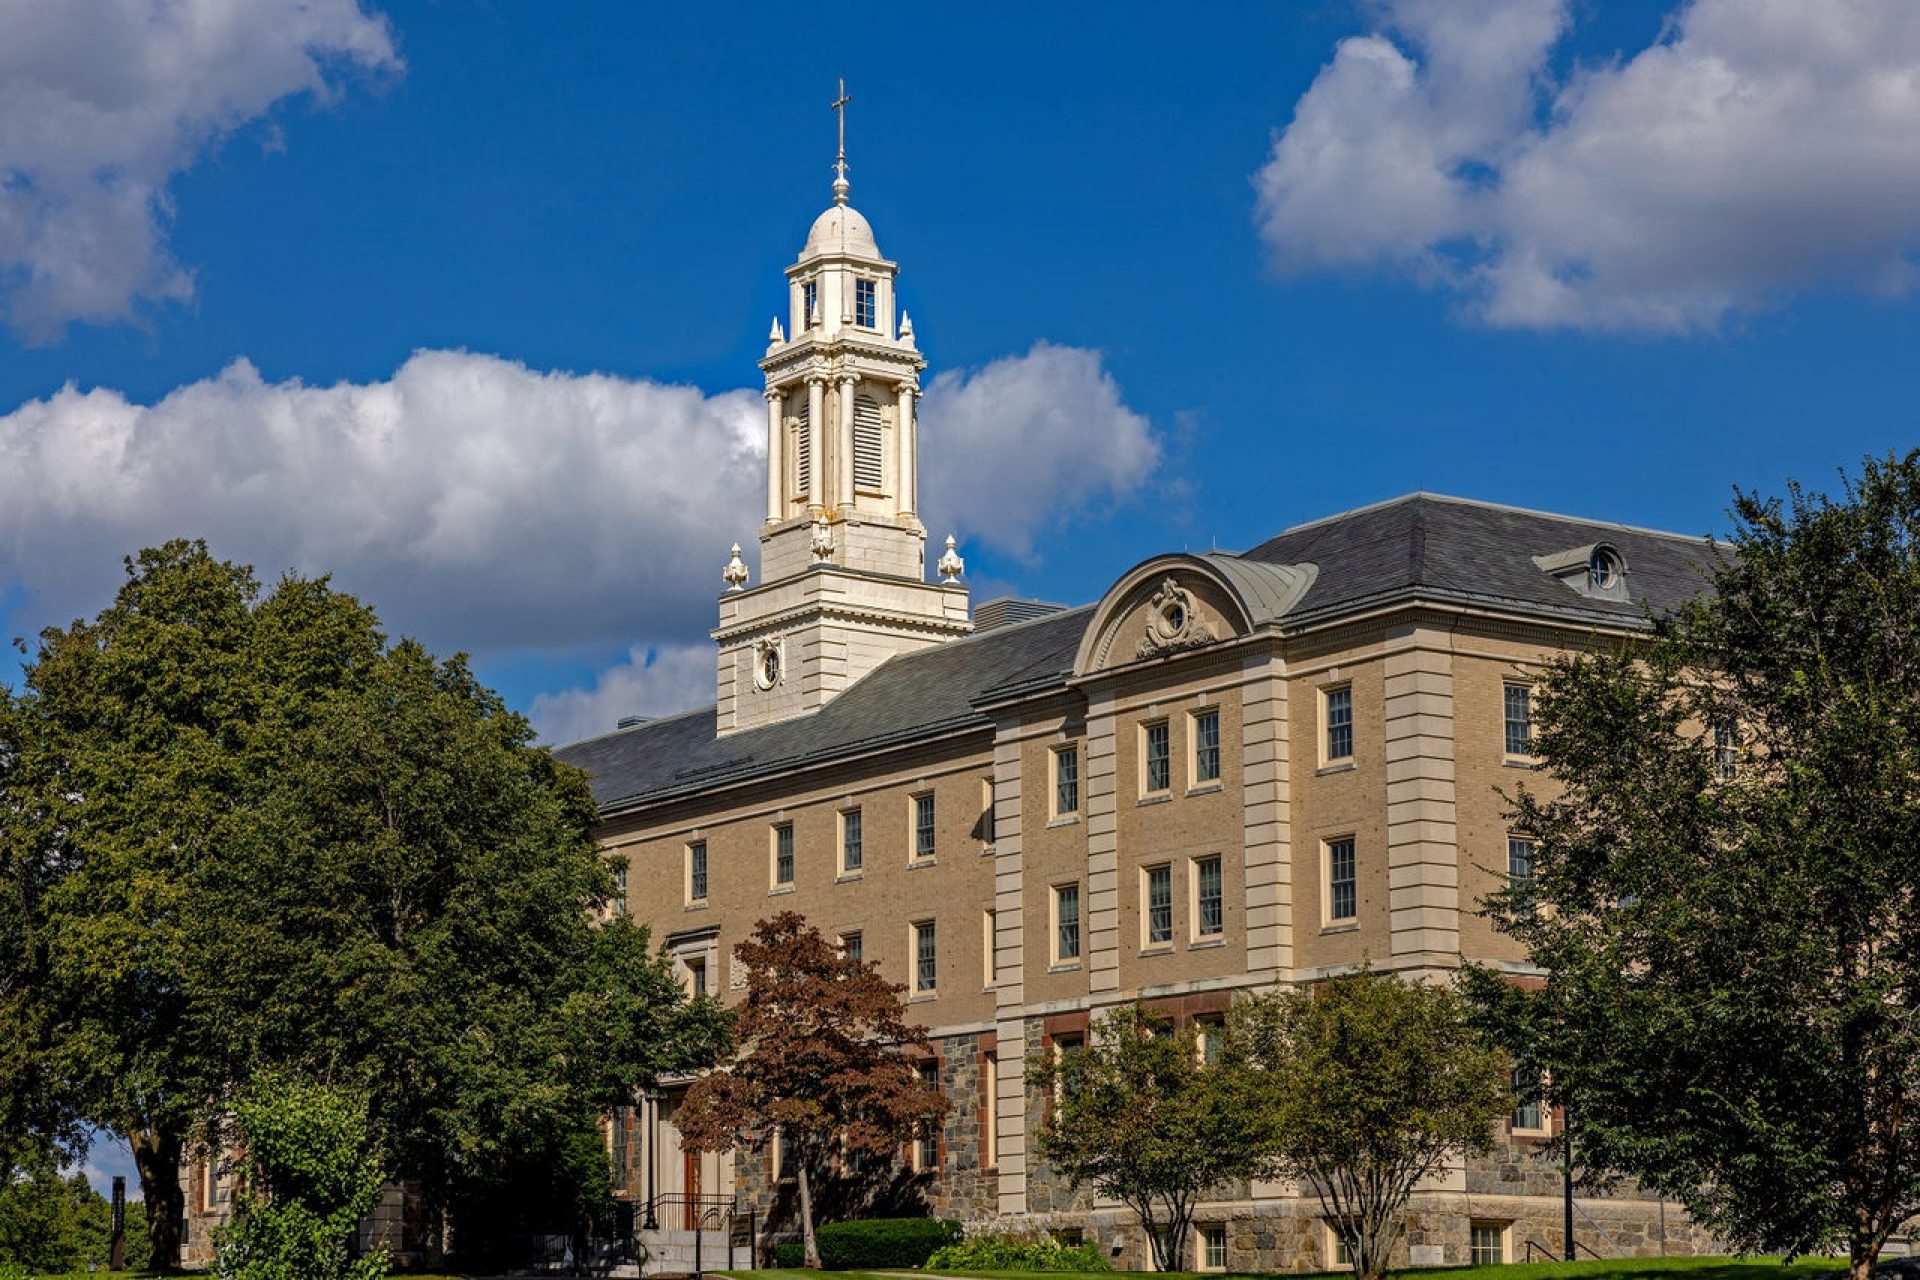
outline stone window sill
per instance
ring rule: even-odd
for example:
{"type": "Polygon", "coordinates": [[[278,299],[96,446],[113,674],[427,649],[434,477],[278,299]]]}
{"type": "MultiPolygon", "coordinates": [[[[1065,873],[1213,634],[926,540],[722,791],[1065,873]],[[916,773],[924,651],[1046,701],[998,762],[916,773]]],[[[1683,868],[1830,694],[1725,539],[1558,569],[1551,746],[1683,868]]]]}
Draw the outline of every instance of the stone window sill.
{"type": "Polygon", "coordinates": [[[835,882],[837,884],[843,884],[862,880],[864,875],[863,870],[854,870],[856,871],[845,872],[837,876],[835,882]]]}
{"type": "Polygon", "coordinates": [[[770,888],[768,892],[768,896],[775,896],[794,893],[796,889],[794,885],[789,884],[770,888]]]}
{"type": "Polygon", "coordinates": [[[709,905],[707,900],[703,899],[694,902],[688,903],[683,907],[683,911],[690,912],[707,910],[709,905]]]}
{"type": "Polygon", "coordinates": [[[1315,776],[1324,776],[1351,771],[1356,768],[1356,763],[1350,759],[1321,767],[1317,770],[1315,776]]]}
{"type": "Polygon", "coordinates": [[[908,1003],[915,1003],[928,1002],[937,999],[938,995],[938,991],[925,991],[915,993],[909,996],[908,1003]]]}
{"type": "Polygon", "coordinates": [[[1223,936],[1219,937],[1210,936],[1195,941],[1189,944],[1189,950],[1198,950],[1221,947],[1225,946],[1226,940],[1223,936]]]}
{"type": "Polygon", "coordinates": [[[1186,795],[1191,797],[1216,793],[1224,789],[1223,782],[1216,780],[1194,785],[1186,790],[1186,795]]]}
{"type": "Polygon", "coordinates": [[[1156,804],[1169,803],[1173,798],[1170,792],[1162,791],[1143,796],[1136,801],[1136,806],[1143,806],[1156,804]]]}
{"type": "Polygon", "coordinates": [[[1081,820],[1079,813],[1056,816],[1047,823],[1048,829],[1078,825],[1081,820]]]}
{"type": "Polygon", "coordinates": [[[990,857],[995,855],[997,851],[994,845],[990,844],[982,847],[979,851],[980,856],[985,857],[990,857]]]}
{"type": "Polygon", "coordinates": [[[1344,922],[1325,926],[1320,931],[1322,935],[1356,932],[1360,927],[1358,922],[1344,922]]]}
{"type": "Polygon", "coordinates": [[[1174,949],[1172,943],[1158,944],[1158,943],[1141,949],[1138,954],[1141,958],[1173,954],[1174,949]]]}
{"type": "Polygon", "coordinates": [[[1503,767],[1533,771],[1540,769],[1543,763],[1538,757],[1526,757],[1504,756],[1502,762],[1503,767]]]}
{"type": "Polygon", "coordinates": [[[1082,966],[1080,961],[1076,959],[1054,963],[1048,967],[1047,973],[1054,974],[1072,972],[1078,972],[1082,966]]]}
{"type": "Polygon", "coordinates": [[[923,858],[910,859],[907,864],[907,869],[911,871],[936,866],[937,864],[937,856],[931,856],[923,858]]]}

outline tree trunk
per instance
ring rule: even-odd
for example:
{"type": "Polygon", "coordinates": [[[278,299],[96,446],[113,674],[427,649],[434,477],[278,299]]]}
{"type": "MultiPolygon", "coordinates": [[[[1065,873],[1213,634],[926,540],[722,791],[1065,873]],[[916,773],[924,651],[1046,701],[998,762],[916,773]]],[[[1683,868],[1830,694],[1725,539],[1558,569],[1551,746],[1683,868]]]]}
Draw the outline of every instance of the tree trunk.
{"type": "Polygon", "coordinates": [[[805,1267],[816,1270],[822,1268],[813,1219],[809,1173],[806,1159],[798,1159],[798,1185],[803,1234],[803,1254],[805,1267]]]}
{"type": "Polygon", "coordinates": [[[177,1268],[180,1261],[180,1229],[185,1209],[180,1166],[184,1143],[179,1135],[159,1130],[130,1132],[127,1136],[138,1174],[146,1209],[150,1267],[157,1271],[177,1268]]]}

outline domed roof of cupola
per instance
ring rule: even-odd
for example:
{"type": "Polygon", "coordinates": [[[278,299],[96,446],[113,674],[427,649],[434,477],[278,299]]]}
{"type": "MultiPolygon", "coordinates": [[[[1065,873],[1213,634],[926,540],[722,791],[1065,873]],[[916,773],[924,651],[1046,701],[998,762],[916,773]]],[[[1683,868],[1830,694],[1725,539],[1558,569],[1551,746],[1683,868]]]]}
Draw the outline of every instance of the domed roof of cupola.
{"type": "Polygon", "coordinates": [[[869,223],[857,210],[844,203],[836,203],[820,215],[811,227],[801,259],[824,255],[848,254],[874,258],[882,258],[869,223]]]}

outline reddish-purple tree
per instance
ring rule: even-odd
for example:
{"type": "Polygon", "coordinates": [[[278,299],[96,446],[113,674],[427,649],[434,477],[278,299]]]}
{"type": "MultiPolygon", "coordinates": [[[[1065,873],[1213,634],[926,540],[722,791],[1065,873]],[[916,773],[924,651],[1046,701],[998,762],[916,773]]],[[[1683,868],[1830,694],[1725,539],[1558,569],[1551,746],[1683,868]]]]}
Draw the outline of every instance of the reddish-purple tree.
{"type": "Polygon", "coordinates": [[[907,1021],[902,986],[885,981],[875,965],[849,959],[798,913],[784,912],[758,923],[750,937],[736,946],[735,957],[747,970],[746,994],[736,1013],[737,1059],[701,1078],[690,1089],[675,1118],[686,1150],[722,1151],[745,1145],[758,1151],[784,1131],[796,1166],[806,1266],[820,1267],[812,1210],[812,1177],[836,1151],[888,1157],[926,1125],[937,1123],[948,1108],[937,1090],[922,1082],[915,1061],[931,1053],[924,1027],[907,1021]]]}

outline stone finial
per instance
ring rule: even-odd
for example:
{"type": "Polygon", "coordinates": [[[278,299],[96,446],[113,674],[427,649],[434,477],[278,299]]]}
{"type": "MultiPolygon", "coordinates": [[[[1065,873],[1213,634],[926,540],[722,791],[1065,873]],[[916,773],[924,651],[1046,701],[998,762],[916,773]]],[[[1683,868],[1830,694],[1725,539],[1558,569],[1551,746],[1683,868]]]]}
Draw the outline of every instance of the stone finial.
{"type": "Polygon", "coordinates": [[[723,570],[723,578],[728,584],[728,592],[739,592],[749,580],[749,570],[743,560],[740,544],[736,543],[731,546],[731,557],[723,570]]]}
{"type": "Polygon", "coordinates": [[[768,344],[770,349],[779,345],[785,341],[783,329],[777,315],[772,322],[768,338],[768,344]]]}
{"type": "Polygon", "coordinates": [[[903,309],[901,313],[901,319],[899,327],[899,339],[902,343],[910,348],[914,346],[914,330],[910,315],[903,309]]]}
{"type": "Polygon", "coordinates": [[[965,570],[965,562],[956,549],[956,538],[950,534],[946,539],[944,552],[936,565],[936,571],[941,575],[943,584],[951,585],[956,583],[965,570]]]}
{"type": "Polygon", "coordinates": [[[816,519],[813,523],[811,543],[811,551],[815,563],[826,563],[833,561],[834,545],[829,524],[823,519],[816,519]]]}

